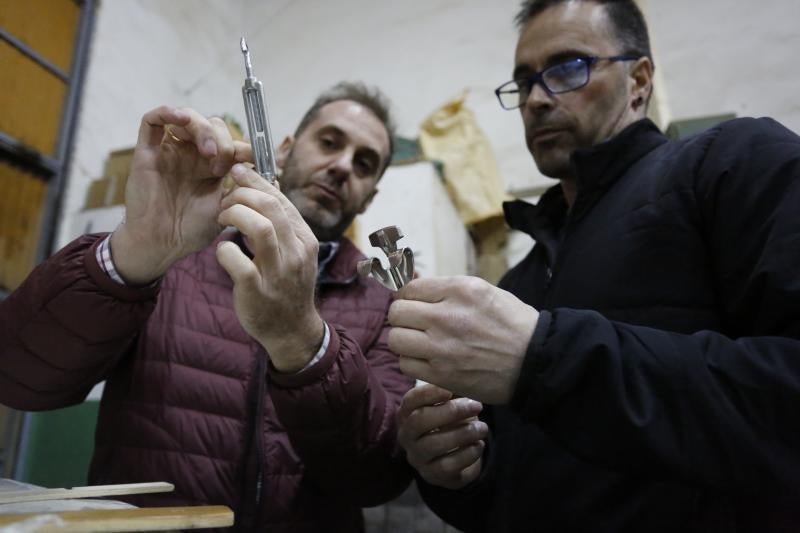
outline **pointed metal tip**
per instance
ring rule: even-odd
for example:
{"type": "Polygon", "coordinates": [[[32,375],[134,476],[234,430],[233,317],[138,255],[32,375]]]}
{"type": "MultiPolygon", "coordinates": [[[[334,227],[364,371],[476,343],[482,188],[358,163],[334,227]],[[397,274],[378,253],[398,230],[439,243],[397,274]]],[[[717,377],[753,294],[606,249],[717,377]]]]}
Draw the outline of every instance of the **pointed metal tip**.
{"type": "Polygon", "coordinates": [[[246,54],[248,51],[247,45],[244,37],[241,37],[240,41],[240,45],[242,52],[246,54]]]}

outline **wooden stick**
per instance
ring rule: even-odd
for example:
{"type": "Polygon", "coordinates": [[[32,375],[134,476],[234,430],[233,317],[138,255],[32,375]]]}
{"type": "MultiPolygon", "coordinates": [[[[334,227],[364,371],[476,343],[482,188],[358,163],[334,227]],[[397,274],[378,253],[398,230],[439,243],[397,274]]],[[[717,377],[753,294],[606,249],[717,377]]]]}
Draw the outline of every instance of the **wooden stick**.
{"type": "Polygon", "coordinates": [[[190,506],[186,507],[161,507],[103,510],[72,511],[48,513],[25,513],[0,515],[0,527],[17,524],[25,520],[37,518],[42,522],[36,529],[36,533],[81,533],[176,530],[200,528],[227,527],[234,524],[234,515],[230,508],[223,506],[190,506]],[[44,517],[54,517],[52,521],[43,521],[44,517]],[[55,517],[61,520],[59,523],[55,517]]]}
{"type": "Polygon", "coordinates": [[[60,488],[11,491],[0,491],[0,504],[61,499],[90,498],[166,492],[174,491],[174,484],[163,482],[151,482],[149,483],[117,484],[113,485],[101,485],[81,487],[75,487],[71,489],[60,488]]]}

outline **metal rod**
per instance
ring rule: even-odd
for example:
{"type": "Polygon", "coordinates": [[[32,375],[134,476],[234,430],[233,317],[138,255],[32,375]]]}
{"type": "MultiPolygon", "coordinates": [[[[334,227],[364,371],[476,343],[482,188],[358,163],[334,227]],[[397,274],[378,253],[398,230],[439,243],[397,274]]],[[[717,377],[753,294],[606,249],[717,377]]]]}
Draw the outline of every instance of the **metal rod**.
{"type": "Polygon", "coordinates": [[[61,69],[45,58],[20,40],[9,33],[0,27],[0,38],[5,41],[48,71],[66,83],[69,83],[69,76],[61,69]]]}
{"type": "Polygon", "coordinates": [[[240,45],[242,52],[244,56],[246,72],[246,76],[249,78],[253,78],[252,69],[252,65],[248,47],[243,36],[240,40],[240,45]]]}
{"type": "Polygon", "coordinates": [[[10,163],[19,166],[24,169],[40,176],[48,180],[59,171],[59,165],[57,160],[40,153],[26,145],[17,139],[0,130],[0,159],[8,159],[10,163]]]}
{"type": "Polygon", "coordinates": [[[97,0],[85,0],[82,6],[72,63],[71,80],[66,98],[66,104],[62,115],[61,128],[57,150],[58,169],[48,189],[41,225],[42,231],[36,257],[37,264],[51,255],[54,249],[56,236],[64,201],[63,194],[72,156],[79,105],[87,70],[89,47],[93,33],[97,0]]]}

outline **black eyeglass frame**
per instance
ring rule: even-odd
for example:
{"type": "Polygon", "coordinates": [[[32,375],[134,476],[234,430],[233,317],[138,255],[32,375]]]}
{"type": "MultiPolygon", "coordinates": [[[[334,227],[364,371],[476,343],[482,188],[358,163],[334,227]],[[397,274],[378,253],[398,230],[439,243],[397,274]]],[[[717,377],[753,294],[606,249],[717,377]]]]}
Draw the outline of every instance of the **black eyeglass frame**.
{"type": "Polygon", "coordinates": [[[504,83],[495,89],[495,94],[502,108],[506,110],[512,110],[520,108],[525,103],[520,97],[518,105],[511,107],[507,107],[503,102],[501,94],[508,94],[516,92],[520,92],[519,88],[525,83],[529,87],[528,92],[532,91],[535,84],[539,83],[546,93],[550,96],[567,93],[581,88],[587,85],[590,80],[591,69],[597,62],[605,60],[614,62],[623,61],[632,61],[640,59],[643,56],[625,55],[617,55],[608,57],[590,56],[584,56],[578,57],[552,65],[540,71],[533,73],[526,77],[513,80],[504,83]],[[574,62],[579,62],[585,67],[586,77],[584,82],[577,86],[562,90],[555,91],[550,88],[544,78],[548,72],[574,62]],[[503,90],[513,84],[515,90],[503,92],[503,90]]]}

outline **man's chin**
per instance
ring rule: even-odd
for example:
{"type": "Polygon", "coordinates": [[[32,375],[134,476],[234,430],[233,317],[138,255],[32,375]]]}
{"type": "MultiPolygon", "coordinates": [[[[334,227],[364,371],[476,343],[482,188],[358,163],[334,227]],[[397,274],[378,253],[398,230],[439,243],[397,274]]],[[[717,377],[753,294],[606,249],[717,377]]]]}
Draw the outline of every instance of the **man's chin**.
{"type": "Polygon", "coordinates": [[[551,155],[547,156],[538,157],[534,154],[533,156],[535,164],[541,174],[547,177],[555,179],[560,179],[565,176],[565,173],[569,173],[569,162],[568,158],[558,158],[551,155]]]}
{"type": "Polygon", "coordinates": [[[343,235],[344,231],[349,224],[349,222],[345,224],[340,219],[334,220],[321,220],[318,218],[309,218],[304,216],[304,219],[311,229],[318,241],[332,241],[337,240],[343,235]]]}

